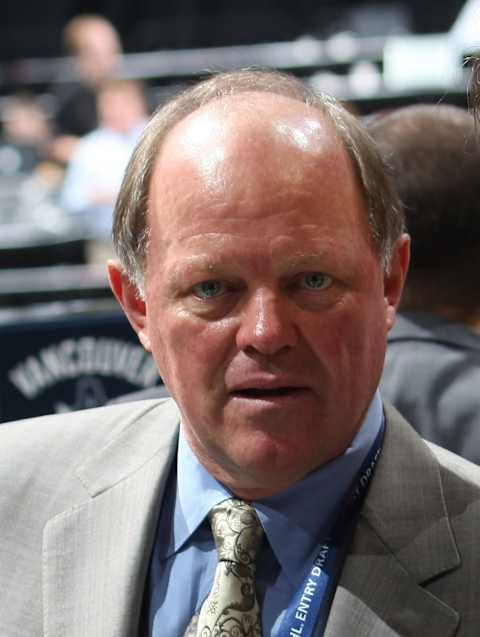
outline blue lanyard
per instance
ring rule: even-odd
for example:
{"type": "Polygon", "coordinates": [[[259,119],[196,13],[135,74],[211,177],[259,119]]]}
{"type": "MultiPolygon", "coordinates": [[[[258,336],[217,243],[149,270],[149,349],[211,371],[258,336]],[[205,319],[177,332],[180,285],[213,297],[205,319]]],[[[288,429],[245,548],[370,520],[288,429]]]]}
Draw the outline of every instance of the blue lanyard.
{"type": "Polygon", "coordinates": [[[333,597],[347,551],[353,535],[364,497],[373,476],[376,465],[381,452],[384,433],[384,423],[382,425],[376,439],[362,465],[344,506],[325,541],[321,544],[313,561],[300,587],[286,611],[277,637],[311,637],[316,629],[319,635],[323,635],[333,597]]]}

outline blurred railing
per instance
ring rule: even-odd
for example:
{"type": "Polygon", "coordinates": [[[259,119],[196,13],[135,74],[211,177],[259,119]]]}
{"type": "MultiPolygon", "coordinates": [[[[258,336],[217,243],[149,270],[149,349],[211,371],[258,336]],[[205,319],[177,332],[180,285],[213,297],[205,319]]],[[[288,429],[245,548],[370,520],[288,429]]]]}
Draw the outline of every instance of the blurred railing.
{"type": "MultiPolygon", "coordinates": [[[[404,93],[441,94],[445,88],[455,93],[465,93],[467,71],[462,66],[464,52],[453,48],[450,53],[455,59],[458,73],[454,82],[451,78],[451,71],[443,73],[437,55],[433,53],[425,57],[421,52],[423,46],[446,49],[456,45],[446,34],[419,36],[408,35],[361,37],[349,32],[341,32],[323,41],[307,35],[294,41],[195,49],[169,50],[125,54],[120,75],[126,78],[144,79],[160,102],[189,81],[214,71],[229,70],[245,67],[269,67],[292,72],[316,85],[323,85],[341,98],[355,102],[373,98],[386,100],[400,96],[403,91],[391,86],[385,76],[385,55],[391,53],[392,43],[398,45],[403,40],[410,50],[418,49],[418,59],[409,72],[414,76],[421,66],[430,67],[430,78],[425,74],[426,87],[416,86],[404,93]],[[439,78],[436,86],[432,86],[432,78],[439,78]],[[445,86],[440,85],[442,76],[446,82],[445,86]]],[[[23,87],[42,94],[56,84],[68,82],[75,78],[76,72],[71,57],[39,59],[24,59],[0,66],[0,85],[4,94],[23,87]]]]}

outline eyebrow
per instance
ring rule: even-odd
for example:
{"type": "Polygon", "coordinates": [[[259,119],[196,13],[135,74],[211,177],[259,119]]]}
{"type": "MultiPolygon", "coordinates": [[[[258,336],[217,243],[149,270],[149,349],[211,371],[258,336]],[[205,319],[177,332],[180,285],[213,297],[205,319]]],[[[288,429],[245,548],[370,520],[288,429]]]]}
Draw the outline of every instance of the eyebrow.
{"type": "Polygon", "coordinates": [[[329,255],[329,251],[325,249],[319,250],[313,251],[315,252],[310,251],[306,252],[304,251],[288,255],[284,261],[285,265],[293,268],[302,267],[308,266],[308,265],[318,261],[324,261],[329,255]]]}
{"type": "Polygon", "coordinates": [[[213,259],[209,256],[205,255],[193,255],[176,260],[167,272],[167,281],[169,285],[177,283],[189,277],[193,274],[206,274],[215,272],[224,269],[226,259],[213,259]]]}
{"type": "MultiPolygon", "coordinates": [[[[180,282],[193,274],[208,275],[210,272],[216,276],[220,276],[228,270],[230,272],[233,266],[242,264],[241,253],[239,258],[234,254],[217,257],[207,254],[190,255],[182,258],[174,263],[168,273],[168,282],[173,283],[180,282]]],[[[303,268],[321,271],[324,269],[318,265],[319,261],[324,262],[329,253],[326,249],[313,251],[303,251],[283,256],[279,260],[280,270],[288,271],[294,269],[303,268]]]]}

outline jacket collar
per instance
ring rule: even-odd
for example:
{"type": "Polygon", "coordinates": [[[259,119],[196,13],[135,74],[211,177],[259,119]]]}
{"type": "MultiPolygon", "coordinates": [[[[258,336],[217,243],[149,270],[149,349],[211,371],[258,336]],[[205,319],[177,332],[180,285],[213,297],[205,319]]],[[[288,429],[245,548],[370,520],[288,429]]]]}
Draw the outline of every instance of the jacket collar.
{"type": "Polygon", "coordinates": [[[77,474],[91,497],[85,504],[57,516],[48,522],[44,531],[44,567],[43,571],[44,605],[44,632],[50,637],[96,635],[104,637],[131,637],[137,633],[144,588],[157,520],[163,493],[171,464],[176,454],[179,413],[172,400],[162,403],[150,403],[151,408],[144,410],[140,416],[122,425],[107,444],[77,469],[77,474]]]}
{"type": "Polygon", "coordinates": [[[356,637],[395,636],[450,637],[455,632],[459,619],[457,613],[421,586],[430,580],[460,566],[460,559],[448,518],[437,461],[427,447],[393,409],[386,408],[386,431],[383,449],[369,492],[366,498],[350,552],[345,563],[329,616],[325,637],[348,637],[354,633],[356,637]]]}

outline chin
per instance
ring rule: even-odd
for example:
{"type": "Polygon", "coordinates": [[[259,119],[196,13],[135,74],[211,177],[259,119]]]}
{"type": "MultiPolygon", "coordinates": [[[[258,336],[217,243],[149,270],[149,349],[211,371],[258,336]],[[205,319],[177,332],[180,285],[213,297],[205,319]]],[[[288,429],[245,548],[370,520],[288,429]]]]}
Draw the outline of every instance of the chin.
{"type": "MultiPolygon", "coordinates": [[[[312,460],[308,459],[290,443],[280,443],[265,436],[252,436],[244,443],[231,450],[230,456],[234,469],[231,473],[231,480],[244,488],[268,493],[261,497],[267,497],[286,489],[302,479],[318,465],[312,460]]],[[[226,485],[234,491],[239,489],[232,489],[232,485],[226,485]]]]}

